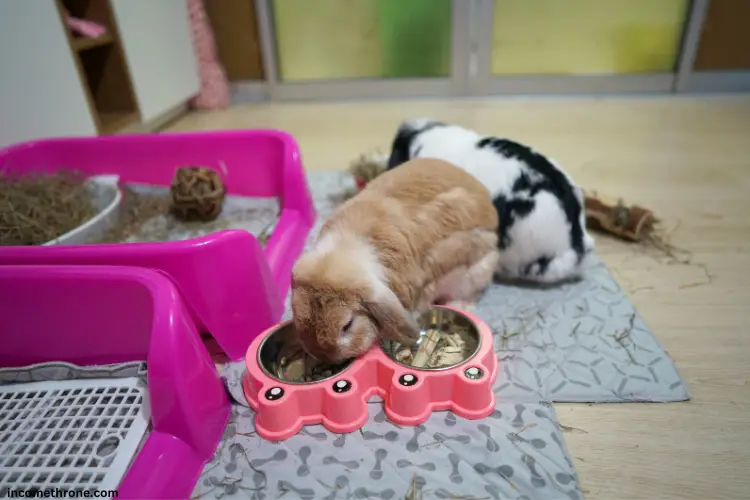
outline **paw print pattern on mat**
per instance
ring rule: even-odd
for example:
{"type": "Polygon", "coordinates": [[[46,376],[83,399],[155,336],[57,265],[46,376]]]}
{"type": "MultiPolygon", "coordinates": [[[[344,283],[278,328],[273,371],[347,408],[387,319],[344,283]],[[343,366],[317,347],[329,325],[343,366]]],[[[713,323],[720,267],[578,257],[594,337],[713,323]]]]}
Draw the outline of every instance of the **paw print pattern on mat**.
{"type": "MultiPolygon", "coordinates": [[[[209,491],[222,498],[249,498],[261,500],[283,496],[335,500],[341,498],[403,498],[413,484],[427,498],[483,498],[544,500],[555,499],[579,499],[581,495],[578,478],[564,444],[553,408],[541,403],[500,403],[490,418],[474,421],[438,413],[419,426],[398,428],[384,420],[375,418],[381,411],[381,405],[368,405],[370,418],[362,431],[343,435],[333,434],[318,426],[311,427],[285,441],[276,443],[254,438],[252,453],[242,452],[248,442],[246,436],[226,434],[214,458],[206,467],[194,494],[211,498],[209,491]]],[[[252,417],[243,411],[233,411],[231,429],[247,428],[252,417]]]]}

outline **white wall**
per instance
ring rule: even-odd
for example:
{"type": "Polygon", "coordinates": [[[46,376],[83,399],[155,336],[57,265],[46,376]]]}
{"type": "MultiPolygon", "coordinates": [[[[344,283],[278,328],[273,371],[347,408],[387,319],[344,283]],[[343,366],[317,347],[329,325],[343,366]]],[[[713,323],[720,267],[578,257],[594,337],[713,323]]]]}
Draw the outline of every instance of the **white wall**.
{"type": "Polygon", "coordinates": [[[193,50],[187,4],[187,0],[111,0],[122,40],[141,114],[143,120],[148,121],[183,103],[198,93],[200,89],[197,63],[193,50]]]}
{"type": "Polygon", "coordinates": [[[24,141],[48,137],[95,135],[96,131],[60,18],[53,0],[0,0],[0,101],[0,147],[24,141]]]}

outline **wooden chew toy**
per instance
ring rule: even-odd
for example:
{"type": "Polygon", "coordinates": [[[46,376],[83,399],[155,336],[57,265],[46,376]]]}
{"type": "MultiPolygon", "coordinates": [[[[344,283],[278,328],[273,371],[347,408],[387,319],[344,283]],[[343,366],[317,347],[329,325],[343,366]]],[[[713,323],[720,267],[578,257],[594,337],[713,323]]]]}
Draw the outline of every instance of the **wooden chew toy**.
{"type": "Polygon", "coordinates": [[[635,242],[640,242],[647,234],[653,230],[654,225],[657,221],[652,211],[637,205],[627,206],[620,200],[614,200],[602,197],[594,193],[585,193],[585,206],[587,225],[590,229],[605,231],[621,238],[635,242]]]}

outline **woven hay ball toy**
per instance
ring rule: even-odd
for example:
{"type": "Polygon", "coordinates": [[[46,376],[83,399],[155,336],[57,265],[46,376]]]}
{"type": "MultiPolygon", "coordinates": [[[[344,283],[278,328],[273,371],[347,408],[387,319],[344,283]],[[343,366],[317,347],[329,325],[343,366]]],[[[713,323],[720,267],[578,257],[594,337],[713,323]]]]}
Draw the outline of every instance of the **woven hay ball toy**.
{"type": "Polygon", "coordinates": [[[185,220],[213,221],[221,212],[226,193],[226,189],[217,172],[209,168],[203,167],[184,167],[177,169],[171,185],[172,211],[176,217],[185,220]]]}

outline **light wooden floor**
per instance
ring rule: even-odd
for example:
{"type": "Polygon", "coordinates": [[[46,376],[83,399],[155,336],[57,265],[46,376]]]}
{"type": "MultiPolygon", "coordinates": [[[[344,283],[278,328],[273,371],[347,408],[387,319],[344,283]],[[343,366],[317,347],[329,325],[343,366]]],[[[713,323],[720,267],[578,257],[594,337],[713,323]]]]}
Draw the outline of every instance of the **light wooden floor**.
{"type": "Polygon", "coordinates": [[[396,124],[404,117],[431,116],[526,142],[557,159],[582,186],[650,207],[674,227],[673,243],[693,251],[693,261],[704,264],[712,278],[710,285],[696,285],[707,279],[702,267],[666,265],[625,245],[598,238],[599,251],[674,359],[688,384],[693,400],[686,403],[656,404],[556,404],[561,424],[583,430],[565,434],[588,499],[750,499],[750,256],[750,97],[714,97],[702,99],[680,98],[533,100],[419,101],[318,104],[267,104],[238,106],[223,112],[189,115],[170,128],[176,130],[274,127],[287,130],[298,138],[308,170],[344,169],[356,154],[378,146],[386,150],[396,124]]]}

